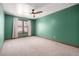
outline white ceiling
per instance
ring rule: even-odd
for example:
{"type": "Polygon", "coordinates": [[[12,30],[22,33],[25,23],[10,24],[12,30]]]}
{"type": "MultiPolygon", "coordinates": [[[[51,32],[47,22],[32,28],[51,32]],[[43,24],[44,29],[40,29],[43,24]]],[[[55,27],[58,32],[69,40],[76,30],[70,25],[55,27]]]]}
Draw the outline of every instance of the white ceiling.
{"type": "Polygon", "coordinates": [[[39,10],[43,11],[43,13],[36,15],[36,18],[42,17],[55,12],[69,7],[75,5],[77,3],[3,3],[2,6],[3,4],[4,11],[8,14],[14,15],[17,16],[25,17],[34,19],[31,14],[30,14],[32,9],[35,9],[35,11],[41,11],[39,10]]]}
{"type": "Polygon", "coordinates": [[[43,7],[46,5],[51,4],[49,3],[26,3],[29,5],[35,8],[35,9],[43,7]]]}

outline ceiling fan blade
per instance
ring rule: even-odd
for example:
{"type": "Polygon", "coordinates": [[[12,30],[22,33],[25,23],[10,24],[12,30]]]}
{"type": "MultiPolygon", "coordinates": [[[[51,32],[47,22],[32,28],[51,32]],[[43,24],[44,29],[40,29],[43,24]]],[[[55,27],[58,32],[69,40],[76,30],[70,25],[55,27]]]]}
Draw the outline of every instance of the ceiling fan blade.
{"type": "Polygon", "coordinates": [[[33,12],[36,10],[34,9],[31,10],[33,11],[29,14],[32,14],[35,19],[35,15],[43,12],[44,11],[33,12]]]}
{"type": "Polygon", "coordinates": [[[34,14],[34,12],[29,13],[32,14],[34,14]]]}
{"type": "Polygon", "coordinates": [[[37,11],[39,12],[35,12],[35,14],[42,13],[44,11],[37,11]]]}

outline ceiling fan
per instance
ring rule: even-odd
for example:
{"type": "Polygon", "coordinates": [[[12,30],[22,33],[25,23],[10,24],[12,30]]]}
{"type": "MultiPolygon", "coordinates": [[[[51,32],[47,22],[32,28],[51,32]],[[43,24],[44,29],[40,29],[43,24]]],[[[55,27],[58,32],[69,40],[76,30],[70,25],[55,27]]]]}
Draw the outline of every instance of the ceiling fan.
{"type": "Polygon", "coordinates": [[[33,15],[34,18],[36,14],[39,14],[44,12],[42,11],[35,12],[35,9],[32,9],[32,11],[33,12],[29,13],[33,15]]]}

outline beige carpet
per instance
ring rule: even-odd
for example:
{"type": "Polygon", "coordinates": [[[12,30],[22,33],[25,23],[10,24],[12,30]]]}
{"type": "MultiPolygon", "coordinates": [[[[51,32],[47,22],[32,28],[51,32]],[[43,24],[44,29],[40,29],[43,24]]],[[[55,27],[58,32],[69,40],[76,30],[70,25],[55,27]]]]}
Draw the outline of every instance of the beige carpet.
{"type": "Polygon", "coordinates": [[[56,42],[46,39],[38,37],[33,36],[33,37],[19,38],[20,39],[7,40],[5,41],[3,47],[0,52],[0,55],[7,55],[12,56],[16,56],[20,55],[21,56],[26,56],[24,55],[29,56],[71,56],[75,55],[75,56],[79,55],[79,48],[77,48],[63,44],[56,42]]]}

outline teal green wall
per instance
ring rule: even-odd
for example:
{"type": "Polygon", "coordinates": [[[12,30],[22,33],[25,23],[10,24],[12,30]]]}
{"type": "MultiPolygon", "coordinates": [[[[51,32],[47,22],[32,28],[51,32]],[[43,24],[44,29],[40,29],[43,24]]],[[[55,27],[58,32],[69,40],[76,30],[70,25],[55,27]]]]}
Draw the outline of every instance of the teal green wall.
{"type": "Polygon", "coordinates": [[[5,39],[11,39],[12,37],[13,25],[13,16],[5,14],[5,39]]]}
{"type": "Polygon", "coordinates": [[[4,39],[4,14],[3,10],[1,6],[1,3],[0,5],[0,48],[2,46],[4,39]]]}
{"type": "Polygon", "coordinates": [[[36,20],[31,20],[31,26],[32,32],[31,30],[32,36],[34,36],[36,35],[36,20]]]}
{"type": "Polygon", "coordinates": [[[46,16],[38,19],[37,21],[36,19],[36,35],[39,36],[47,38],[53,40],[64,43],[69,44],[75,46],[79,46],[79,4],[68,8],[54,13],[46,16]]]}

